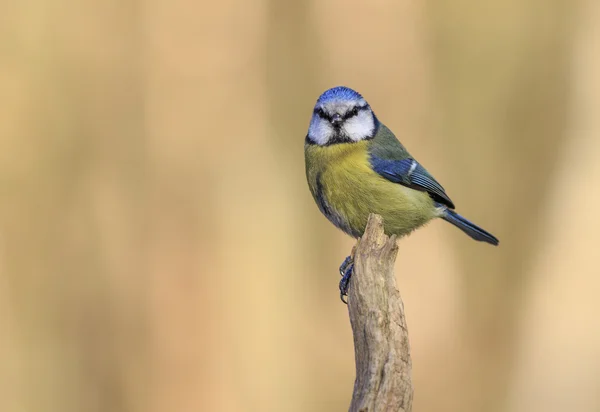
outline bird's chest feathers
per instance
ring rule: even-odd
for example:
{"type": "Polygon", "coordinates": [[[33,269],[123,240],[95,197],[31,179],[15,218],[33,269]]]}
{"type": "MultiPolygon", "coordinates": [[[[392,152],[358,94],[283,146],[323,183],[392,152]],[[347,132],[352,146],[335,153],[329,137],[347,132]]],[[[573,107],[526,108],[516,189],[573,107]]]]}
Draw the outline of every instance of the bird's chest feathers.
{"type": "Polygon", "coordinates": [[[356,188],[356,185],[363,185],[371,178],[375,177],[376,173],[372,171],[369,162],[369,157],[367,145],[368,142],[359,142],[357,143],[340,144],[327,147],[314,146],[311,153],[315,183],[319,183],[327,194],[342,194],[346,192],[353,192],[352,188],[356,188]]]}
{"type": "Polygon", "coordinates": [[[365,141],[351,144],[342,144],[326,147],[312,147],[312,153],[307,153],[313,163],[309,173],[309,179],[311,190],[319,208],[337,227],[354,236],[359,236],[358,232],[350,227],[355,215],[367,213],[367,210],[360,210],[368,206],[362,197],[368,195],[370,183],[381,178],[371,169],[369,162],[369,156],[365,141]]]}

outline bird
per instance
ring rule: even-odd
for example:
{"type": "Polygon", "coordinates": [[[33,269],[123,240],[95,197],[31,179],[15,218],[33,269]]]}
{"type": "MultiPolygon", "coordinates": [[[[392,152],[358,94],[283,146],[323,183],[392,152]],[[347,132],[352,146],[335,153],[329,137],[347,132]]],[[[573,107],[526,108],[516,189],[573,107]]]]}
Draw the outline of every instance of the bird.
{"type": "MultiPolygon", "coordinates": [[[[421,227],[433,219],[440,218],[454,225],[475,240],[495,245],[500,241],[493,235],[457,213],[453,202],[439,183],[407,150],[390,129],[381,122],[361,94],[346,86],[337,86],[324,91],[316,101],[305,140],[305,168],[309,189],[321,213],[334,225],[355,239],[363,235],[369,214],[374,213],[383,217],[385,234],[402,237],[421,227]]],[[[348,256],[340,267],[341,280],[339,286],[341,299],[345,303],[353,266],[352,258],[348,256]]]]}

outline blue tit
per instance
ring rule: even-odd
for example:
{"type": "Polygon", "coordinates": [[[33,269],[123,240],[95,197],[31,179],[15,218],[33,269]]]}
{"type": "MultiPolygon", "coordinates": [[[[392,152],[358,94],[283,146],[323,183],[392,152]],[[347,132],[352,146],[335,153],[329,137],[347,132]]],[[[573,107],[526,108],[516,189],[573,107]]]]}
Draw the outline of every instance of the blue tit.
{"type": "MultiPolygon", "coordinates": [[[[311,193],[320,211],[337,227],[352,237],[358,238],[363,234],[370,212],[383,216],[385,234],[390,235],[404,236],[435,218],[441,218],[459,228],[473,239],[498,246],[498,238],[456,213],[454,204],[443,188],[423,166],[415,160],[389,129],[379,121],[370,106],[360,94],[348,87],[334,87],[324,92],[316,102],[305,141],[305,157],[306,175],[311,193]]],[[[346,293],[352,269],[351,259],[347,258],[339,269],[343,277],[340,286],[342,298],[346,293]]]]}

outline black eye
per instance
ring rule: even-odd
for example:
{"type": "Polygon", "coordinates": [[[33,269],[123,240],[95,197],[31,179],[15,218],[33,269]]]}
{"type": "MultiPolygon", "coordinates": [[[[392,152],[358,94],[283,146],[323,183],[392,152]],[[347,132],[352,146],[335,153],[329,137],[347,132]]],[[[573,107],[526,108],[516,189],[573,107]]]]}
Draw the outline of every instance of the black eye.
{"type": "Polygon", "coordinates": [[[353,108],[344,115],[344,118],[347,119],[355,116],[358,114],[359,108],[356,106],[353,108]]]}
{"type": "Polygon", "coordinates": [[[315,114],[322,118],[327,118],[327,116],[323,109],[319,107],[320,108],[315,108],[314,111],[315,114]]]}

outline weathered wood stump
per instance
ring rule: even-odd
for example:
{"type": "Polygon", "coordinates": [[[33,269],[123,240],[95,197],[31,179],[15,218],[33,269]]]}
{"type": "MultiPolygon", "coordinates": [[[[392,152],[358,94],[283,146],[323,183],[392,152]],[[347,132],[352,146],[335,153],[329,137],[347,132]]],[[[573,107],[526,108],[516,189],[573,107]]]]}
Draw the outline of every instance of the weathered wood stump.
{"type": "Polygon", "coordinates": [[[389,237],[384,234],[383,221],[380,216],[371,214],[365,232],[353,250],[354,260],[354,268],[348,292],[348,309],[354,337],[356,372],[356,376],[352,400],[349,411],[354,412],[399,411],[408,412],[412,410],[413,388],[411,378],[411,363],[408,333],[405,318],[403,303],[397,287],[393,269],[398,249],[395,236],[389,237]]]}

